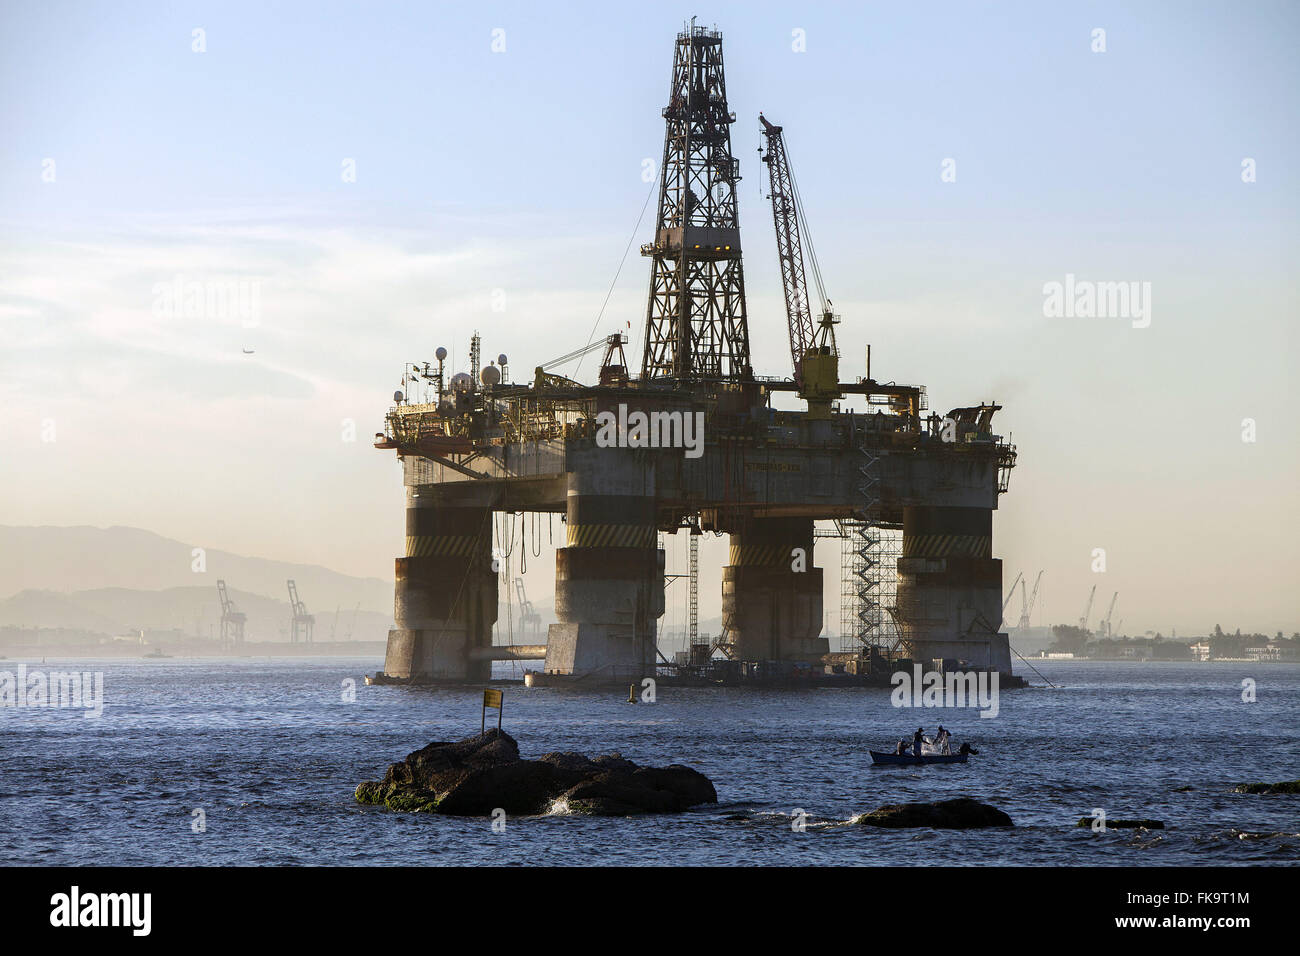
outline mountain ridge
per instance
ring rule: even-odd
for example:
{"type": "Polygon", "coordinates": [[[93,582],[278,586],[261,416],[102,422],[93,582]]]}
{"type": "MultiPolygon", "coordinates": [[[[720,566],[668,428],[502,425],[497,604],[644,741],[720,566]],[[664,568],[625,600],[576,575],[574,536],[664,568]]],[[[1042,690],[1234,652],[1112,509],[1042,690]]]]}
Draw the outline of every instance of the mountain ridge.
{"type": "Polygon", "coordinates": [[[117,525],[104,528],[88,525],[0,525],[0,597],[12,597],[29,590],[46,590],[64,594],[113,587],[139,591],[161,591],[171,588],[197,586],[199,581],[215,590],[216,580],[225,579],[230,588],[287,602],[287,579],[294,579],[309,610],[320,613],[328,602],[348,608],[359,603],[363,610],[391,615],[393,588],[391,580],[350,575],[317,565],[273,560],[191,545],[146,529],[117,525]],[[202,571],[193,570],[201,557],[202,571]]]}

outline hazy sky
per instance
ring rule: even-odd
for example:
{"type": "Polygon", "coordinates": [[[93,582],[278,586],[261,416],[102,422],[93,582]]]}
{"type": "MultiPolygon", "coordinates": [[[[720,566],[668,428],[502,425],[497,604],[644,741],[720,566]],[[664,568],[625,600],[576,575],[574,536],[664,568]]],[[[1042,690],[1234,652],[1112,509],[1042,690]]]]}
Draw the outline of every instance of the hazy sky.
{"type": "MultiPolygon", "coordinates": [[[[520,372],[586,343],[648,191],[642,160],[660,156],[674,34],[692,12],[723,30],[745,242],[751,337],[759,374],[790,373],[770,213],[761,191],[757,112],[784,125],[828,290],[842,316],[843,376],[858,376],[870,341],[875,378],[927,385],[934,410],[996,399],[1007,406],[995,421],[1019,445],[1020,461],[996,519],[994,548],[1011,577],[1044,569],[1045,624],[1076,620],[1093,583],[1102,609],[1115,589],[1124,630],[1300,629],[1295,358],[1300,13],[1293,3],[983,4],[722,4],[673,12],[663,5],[313,4],[10,4],[0,16],[0,440],[0,524],[132,524],[200,545],[389,578],[404,530],[399,465],[372,446],[404,361],[429,358],[443,344],[464,364],[473,330],[520,372]],[[1045,317],[1043,285],[1066,278],[1150,282],[1150,327],[1121,318],[1045,317]],[[256,322],[217,308],[196,316],[168,307],[163,291],[178,281],[256,289],[256,322]],[[1107,572],[1093,573],[1093,548],[1106,548],[1107,572]]],[[[632,324],[633,364],[639,367],[648,267],[634,247],[652,236],[650,209],[597,332],[632,324]]],[[[714,615],[725,540],[707,542],[702,611],[714,615]]],[[[838,622],[837,548],[823,543],[829,616],[838,622]]],[[[532,597],[550,596],[553,563],[546,553],[529,564],[532,597]]],[[[685,592],[668,598],[674,624],[685,592]]],[[[668,558],[683,570],[684,541],[668,558]]]]}

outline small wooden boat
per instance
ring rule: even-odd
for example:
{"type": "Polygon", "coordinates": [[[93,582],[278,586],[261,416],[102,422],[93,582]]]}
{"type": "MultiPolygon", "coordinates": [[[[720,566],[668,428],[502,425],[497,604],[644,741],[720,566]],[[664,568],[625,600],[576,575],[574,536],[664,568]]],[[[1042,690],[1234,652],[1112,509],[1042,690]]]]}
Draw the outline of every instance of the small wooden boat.
{"type": "Polygon", "coordinates": [[[945,763],[966,763],[968,755],[964,753],[942,754],[924,754],[919,757],[911,753],[900,754],[869,750],[874,765],[908,765],[945,763]]]}

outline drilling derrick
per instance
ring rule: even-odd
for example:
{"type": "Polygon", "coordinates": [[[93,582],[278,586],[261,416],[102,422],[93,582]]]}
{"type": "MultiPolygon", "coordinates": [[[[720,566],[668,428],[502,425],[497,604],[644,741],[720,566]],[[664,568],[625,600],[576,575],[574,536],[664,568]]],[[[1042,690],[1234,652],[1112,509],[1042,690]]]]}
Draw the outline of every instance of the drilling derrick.
{"type": "Polygon", "coordinates": [[[736,195],[740,164],[731,154],[730,127],[737,117],[728,108],[724,76],[721,33],[693,26],[677,35],[669,103],[662,111],[666,126],[655,239],[641,249],[652,260],[642,378],[701,379],[743,381],[752,378],[736,195]]]}

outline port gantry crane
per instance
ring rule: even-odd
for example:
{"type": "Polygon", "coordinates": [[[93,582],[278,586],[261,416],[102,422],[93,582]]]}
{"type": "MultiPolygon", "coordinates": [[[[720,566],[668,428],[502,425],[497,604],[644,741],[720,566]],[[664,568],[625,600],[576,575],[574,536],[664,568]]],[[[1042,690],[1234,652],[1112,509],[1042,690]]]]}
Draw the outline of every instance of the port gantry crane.
{"type": "Polygon", "coordinates": [[[537,639],[541,631],[541,618],[526,595],[524,579],[517,576],[514,581],[516,595],[520,611],[521,631],[523,635],[523,643],[531,643],[537,639]]]}
{"type": "Polygon", "coordinates": [[[217,586],[222,612],[220,621],[221,631],[221,644],[223,648],[230,648],[237,644],[242,644],[245,638],[244,631],[246,620],[246,615],[238,610],[233,600],[229,595],[225,580],[217,580],[217,586]]]}
{"type": "Polygon", "coordinates": [[[291,633],[291,643],[298,643],[301,639],[306,643],[312,643],[312,633],[314,625],[314,615],[308,614],[304,603],[298,595],[295,580],[289,579],[287,583],[290,602],[292,610],[291,633]]]}

